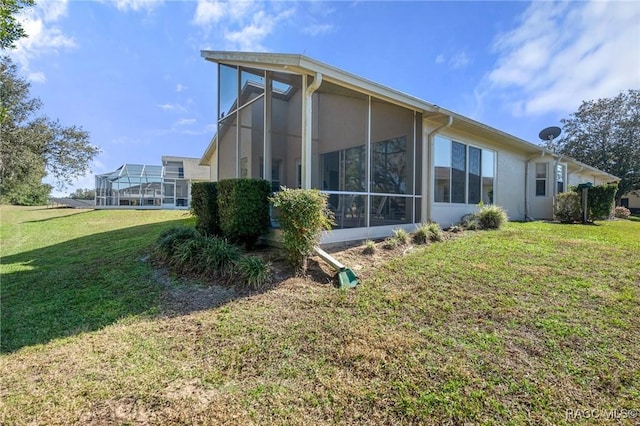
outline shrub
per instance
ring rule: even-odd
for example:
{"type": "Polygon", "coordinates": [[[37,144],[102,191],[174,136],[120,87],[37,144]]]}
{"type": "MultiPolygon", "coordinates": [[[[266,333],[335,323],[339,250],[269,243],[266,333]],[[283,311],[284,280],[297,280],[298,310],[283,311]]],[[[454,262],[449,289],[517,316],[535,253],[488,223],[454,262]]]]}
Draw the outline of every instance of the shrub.
{"type": "Polygon", "coordinates": [[[604,220],[611,217],[615,201],[615,196],[618,187],[616,182],[612,184],[606,184],[594,186],[588,189],[587,196],[587,201],[589,213],[589,220],[604,220]]]}
{"type": "Polygon", "coordinates": [[[173,255],[177,247],[185,242],[198,236],[199,234],[194,227],[178,226],[169,228],[161,233],[156,241],[154,253],[158,259],[165,261],[169,261],[173,255]]]}
{"type": "Polygon", "coordinates": [[[627,219],[631,214],[630,210],[628,208],[621,206],[615,207],[614,214],[615,218],[620,218],[627,219]]]}
{"type": "Polygon", "coordinates": [[[202,235],[198,235],[190,239],[184,240],[179,240],[180,242],[174,246],[174,250],[169,260],[170,265],[176,270],[181,272],[200,273],[204,270],[205,266],[200,257],[202,252],[209,242],[209,238],[202,235]]]}
{"type": "Polygon", "coordinates": [[[270,199],[276,210],[277,217],[282,233],[282,244],[288,255],[290,262],[298,274],[306,274],[307,261],[314,249],[319,243],[320,237],[323,230],[330,230],[333,223],[333,217],[331,212],[328,208],[327,201],[328,196],[315,189],[295,189],[283,188],[283,190],[274,194],[270,199]]]}
{"type": "Polygon", "coordinates": [[[508,221],[506,213],[502,207],[495,205],[486,205],[480,204],[479,211],[474,214],[481,229],[499,229],[502,225],[508,221]]]}
{"type": "Polygon", "coordinates": [[[438,224],[434,222],[427,223],[421,224],[413,235],[413,241],[418,244],[424,244],[430,241],[441,241],[443,237],[442,230],[438,224]]]}
{"type": "Polygon", "coordinates": [[[235,270],[239,279],[243,286],[255,290],[262,288],[270,283],[271,279],[271,267],[269,263],[260,258],[253,256],[244,256],[235,261],[235,270]]]}
{"type": "Polygon", "coordinates": [[[582,211],[581,194],[574,192],[566,192],[556,195],[554,202],[554,219],[558,220],[561,222],[578,222],[582,220],[582,211]]]}
{"type": "Polygon", "coordinates": [[[269,223],[269,202],[270,184],[266,180],[256,179],[226,179],[218,182],[217,188],[218,211],[221,231],[224,236],[233,242],[243,243],[249,250],[257,242],[258,238],[267,232],[269,223]]]}
{"type": "Polygon", "coordinates": [[[217,198],[217,182],[198,182],[192,184],[191,189],[192,196],[191,205],[191,212],[196,218],[196,229],[204,235],[221,235],[217,198]]]}
{"type": "Polygon", "coordinates": [[[202,249],[199,260],[204,267],[200,270],[208,276],[227,277],[233,275],[235,262],[239,260],[242,256],[239,248],[223,239],[218,237],[209,237],[208,242],[202,249]]]}
{"type": "Polygon", "coordinates": [[[470,213],[465,215],[461,218],[459,225],[464,231],[464,229],[469,230],[476,230],[480,228],[480,224],[479,226],[477,215],[470,213]]]}
{"type": "Polygon", "coordinates": [[[375,253],[375,242],[372,240],[366,240],[364,243],[364,247],[362,251],[363,254],[370,255],[375,253]]]}

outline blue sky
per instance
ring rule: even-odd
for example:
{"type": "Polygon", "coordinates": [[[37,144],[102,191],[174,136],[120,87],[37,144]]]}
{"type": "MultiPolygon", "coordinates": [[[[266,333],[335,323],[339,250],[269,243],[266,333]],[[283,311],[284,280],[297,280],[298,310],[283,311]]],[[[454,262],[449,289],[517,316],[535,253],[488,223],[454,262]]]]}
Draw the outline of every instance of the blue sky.
{"type": "Polygon", "coordinates": [[[581,1],[577,2],[482,2],[460,1],[441,2],[305,1],[249,2],[116,0],[112,1],[41,1],[21,19],[30,37],[20,41],[11,55],[19,65],[21,75],[31,81],[31,94],[44,101],[43,113],[68,125],[79,125],[90,133],[92,143],[102,148],[89,173],[58,194],[72,192],[75,188],[93,187],[93,174],[112,171],[124,163],[160,164],[162,155],[200,157],[215,132],[216,102],[216,67],[200,58],[200,49],[299,53],[439,105],[536,144],[540,129],[556,124],[576,110],[583,100],[614,96],[629,89],[640,89],[640,2],[581,1]]]}

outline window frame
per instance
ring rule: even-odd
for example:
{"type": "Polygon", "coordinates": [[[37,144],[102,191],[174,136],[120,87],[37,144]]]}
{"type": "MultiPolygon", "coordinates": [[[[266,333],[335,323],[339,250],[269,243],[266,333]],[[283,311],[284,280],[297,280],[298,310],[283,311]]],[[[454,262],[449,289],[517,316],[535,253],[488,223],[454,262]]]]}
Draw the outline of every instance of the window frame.
{"type": "Polygon", "coordinates": [[[534,169],[535,175],[535,184],[534,188],[536,197],[548,197],[548,179],[549,171],[548,162],[537,162],[534,169]],[[539,176],[539,166],[544,166],[544,176],[542,177],[539,176]],[[539,187],[539,183],[543,183],[543,186],[539,187]],[[542,187],[543,191],[539,191],[542,187]]]}
{"type": "MultiPolygon", "coordinates": [[[[483,167],[484,156],[491,153],[493,158],[492,164],[493,168],[491,172],[492,182],[492,190],[495,194],[497,157],[497,150],[470,143],[441,136],[437,136],[433,141],[433,157],[432,164],[433,182],[431,186],[433,190],[433,203],[450,205],[454,204],[459,205],[476,205],[480,202],[484,202],[482,181],[484,177],[485,171],[483,167]],[[464,146],[465,166],[464,170],[457,169],[459,173],[464,172],[464,201],[454,201],[453,193],[454,183],[453,161],[454,151],[454,144],[460,145],[464,146]],[[470,149],[479,150],[480,155],[479,158],[479,191],[480,201],[476,202],[470,202],[470,193],[469,189],[470,179],[470,149]],[[436,187],[437,183],[436,168],[449,168],[448,187],[448,193],[443,196],[444,201],[440,201],[436,199],[437,189],[436,187]],[[438,165],[436,163],[435,145],[437,140],[449,142],[450,146],[449,151],[450,157],[448,166],[438,165]]],[[[495,203],[495,198],[492,198],[492,204],[495,203]]]]}

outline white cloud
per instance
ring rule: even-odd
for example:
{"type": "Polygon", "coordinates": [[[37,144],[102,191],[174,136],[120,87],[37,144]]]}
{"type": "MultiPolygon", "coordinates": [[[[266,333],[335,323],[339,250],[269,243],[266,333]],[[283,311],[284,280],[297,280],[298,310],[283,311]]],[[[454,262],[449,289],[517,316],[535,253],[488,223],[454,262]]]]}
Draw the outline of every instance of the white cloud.
{"type": "Polygon", "coordinates": [[[266,50],[263,44],[265,39],[277,28],[276,24],[294,15],[296,8],[281,9],[289,3],[273,3],[246,1],[234,1],[224,2],[213,0],[199,0],[192,23],[208,31],[214,30],[221,39],[226,42],[225,50],[262,51],[266,50]]]}
{"type": "Polygon", "coordinates": [[[447,58],[444,54],[438,54],[435,60],[436,64],[446,64],[449,68],[454,69],[459,69],[464,67],[470,63],[470,60],[465,51],[461,51],[454,54],[447,58]]]}
{"type": "Polygon", "coordinates": [[[150,11],[163,2],[163,0],[115,0],[115,5],[118,10],[122,11],[126,11],[131,10],[135,12],[143,10],[150,11]]]}
{"type": "Polygon", "coordinates": [[[198,0],[196,11],[193,21],[196,25],[209,25],[213,23],[216,23],[222,19],[227,13],[228,3],[226,2],[203,0],[198,0]]]}
{"type": "Polygon", "coordinates": [[[330,32],[334,29],[334,26],[330,24],[313,24],[308,26],[303,29],[303,33],[313,36],[314,36],[330,32]]]}
{"type": "Polygon", "coordinates": [[[31,70],[31,63],[33,59],[48,53],[57,53],[59,50],[77,48],[76,41],[71,37],[63,33],[61,29],[55,26],[55,22],[66,15],[68,4],[66,0],[40,1],[34,7],[27,10],[19,19],[28,37],[22,38],[16,42],[16,48],[8,53],[20,64],[23,70],[33,82],[46,82],[46,75],[41,71],[31,70]]]}
{"type": "Polygon", "coordinates": [[[182,84],[178,83],[176,86],[176,92],[180,93],[181,92],[187,89],[187,86],[185,86],[182,84]]]}
{"type": "Polygon", "coordinates": [[[625,90],[640,87],[640,4],[633,2],[602,2],[597,0],[588,2],[555,3],[547,2],[533,2],[521,17],[518,27],[509,32],[501,34],[495,39],[494,48],[498,55],[498,60],[488,76],[492,91],[498,96],[505,96],[510,108],[515,115],[536,115],[554,111],[565,113],[575,111],[583,100],[611,97],[625,90]]]}
{"type": "Polygon", "coordinates": [[[171,111],[186,112],[186,108],[183,106],[179,104],[175,104],[165,103],[167,104],[162,104],[156,105],[160,108],[166,111],[171,111]]]}
{"type": "Polygon", "coordinates": [[[32,82],[39,83],[45,83],[46,81],[46,77],[44,73],[40,71],[38,72],[32,72],[28,74],[28,80],[32,82]]]}
{"type": "Polygon", "coordinates": [[[179,120],[174,124],[174,128],[176,126],[183,126],[188,125],[195,124],[197,120],[193,118],[184,118],[179,120]]]}

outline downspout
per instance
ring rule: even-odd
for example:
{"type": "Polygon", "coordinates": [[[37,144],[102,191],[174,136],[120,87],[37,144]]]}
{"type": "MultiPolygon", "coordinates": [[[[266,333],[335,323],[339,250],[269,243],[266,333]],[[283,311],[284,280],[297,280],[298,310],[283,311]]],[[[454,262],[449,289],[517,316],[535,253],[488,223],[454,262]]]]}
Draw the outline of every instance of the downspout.
{"type": "Polygon", "coordinates": [[[426,215],[427,221],[432,221],[432,213],[434,196],[432,188],[433,188],[433,169],[432,165],[433,153],[433,140],[436,134],[445,128],[449,128],[453,122],[453,116],[449,114],[447,123],[441,125],[430,132],[427,136],[427,150],[423,149],[423,153],[422,164],[425,165],[427,172],[423,181],[422,187],[427,199],[426,206],[426,215]]]}
{"type": "Polygon", "coordinates": [[[530,187],[528,175],[529,175],[529,170],[530,162],[536,159],[543,158],[546,152],[543,149],[539,156],[535,156],[528,159],[525,164],[525,186],[524,209],[524,217],[525,221],[530,220],[535,220],[529,216],[529,197],[530,187]]]}
{"type": "MultiPolygon", "coordinates": [[[[320,87],[323,79],[321,73],[316,73],[313,83],[305,88],[303,103],[302,107],[303,109],[302,132],[303,138],[301,150],[301,160],[302,188],[307,189],[311,189],[311,164],[312,160],[311,156],[312,150],[312,96],[315,91],[320,87]]],[[[307,74],[303,75],[303,82],[306,87],[307,74]]]]}

